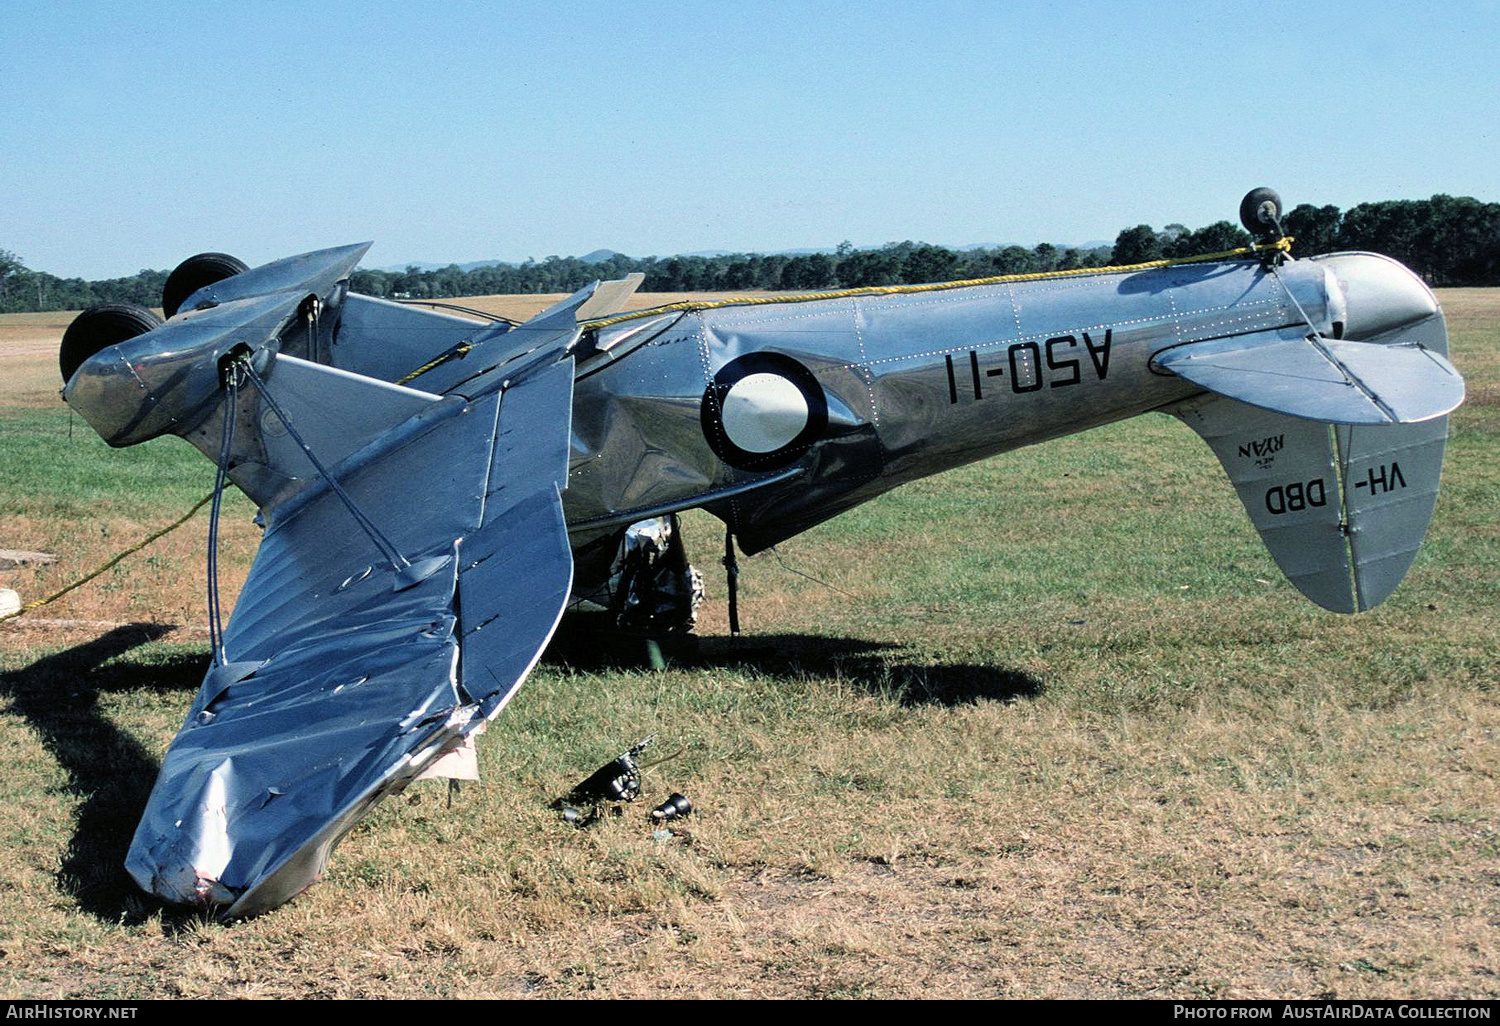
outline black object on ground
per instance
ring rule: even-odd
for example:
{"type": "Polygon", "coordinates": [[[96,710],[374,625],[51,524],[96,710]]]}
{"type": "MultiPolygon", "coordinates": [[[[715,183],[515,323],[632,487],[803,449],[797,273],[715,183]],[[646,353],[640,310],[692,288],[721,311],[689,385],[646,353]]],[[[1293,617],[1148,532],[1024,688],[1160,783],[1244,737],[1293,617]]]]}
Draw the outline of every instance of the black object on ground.
{"type": "Polygon", "coordinates": [[[692,810],[692,804],[685,796],[675,791],[667,800],[651,810],[650,817],[655,821],[664,821],[687,816],[692,810]]]}
{"type": "Polygon", "coordinates": [[[639,796],[641,787],[640,768],[635,758],[654,741],[654,733],[602,766],[587,778],[578,784],[562,799],[562,803],[578,805],[601,801],[633,801],[639,796]]]}

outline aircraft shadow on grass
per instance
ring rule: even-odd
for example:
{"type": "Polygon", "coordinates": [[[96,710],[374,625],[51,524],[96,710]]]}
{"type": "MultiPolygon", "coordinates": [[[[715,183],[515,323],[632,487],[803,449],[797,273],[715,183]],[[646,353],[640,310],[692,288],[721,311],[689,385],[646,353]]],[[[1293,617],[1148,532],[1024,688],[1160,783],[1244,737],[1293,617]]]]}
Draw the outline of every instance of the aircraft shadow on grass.
{"type": "Polygon", "coordinates": [[[81,909],[107,922],[141,923],[158,909],[164,909],[164,924],[171,931],[200,914],[170,908],[141,893],[124,870],[125,855],[161,764],[138,740],[99,711],[99,699],[102,694],[145,690],[192,693],[198,688],[208,662],[207,654],[182,654],[151,663],[118,658],[140,646],[161,639],[173,629],[167,625],[135,624],[115,628],[95,640],[40,658],[24,668],[0,674],[0,694],[8,698],[70,777],[70,789],[81,798],[74,832],[57,874],[59,888],[74,898],[81,909]]]}
{"type": "MultiPolygon", "coordinates": [[[[1045,687],[1040,679],[1014,668],[966,663],[930,663],[903,645],[858,638],[792,634],[755,634],[738,637],[688,637],[683,645],[661,644],[667,664],[698,669],[741,667],[784,679],[836,678],[874,694],[893,694],[905,708],[933,705],[950,707],[986,701],[1011,701],[1038,697],[1045,687]]],[[[564,633],[546,653],[546,660],[586,669],[641,668],[644,639],[622,637],[602,646],[574,641],[564,633]]]]}

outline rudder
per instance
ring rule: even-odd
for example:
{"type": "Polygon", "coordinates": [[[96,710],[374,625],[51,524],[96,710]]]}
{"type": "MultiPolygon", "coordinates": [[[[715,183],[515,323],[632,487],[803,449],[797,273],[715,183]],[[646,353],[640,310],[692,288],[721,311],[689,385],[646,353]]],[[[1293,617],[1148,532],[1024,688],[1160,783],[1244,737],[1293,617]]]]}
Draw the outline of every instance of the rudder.
{"type": "Polygon", "coordinates": [[[1418,551],[1437,498],[1448,418],[1379,427],[1330,425],[1277,413],[1208,393],[1169,408],[1209,443],[1232,482],[1268,550],[1291,583],[1316,604],[1336,612],[1365,611],[1380,603],[1399,585],[1418,551]]]}

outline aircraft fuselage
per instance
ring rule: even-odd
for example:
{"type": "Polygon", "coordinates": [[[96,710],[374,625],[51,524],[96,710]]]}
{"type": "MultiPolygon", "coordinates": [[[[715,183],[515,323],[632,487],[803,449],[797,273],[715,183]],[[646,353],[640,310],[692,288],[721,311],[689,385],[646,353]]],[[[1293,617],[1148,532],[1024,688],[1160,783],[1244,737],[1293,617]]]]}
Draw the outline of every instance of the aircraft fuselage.
{"type": "Polygon", "coordinates": [[[1174,266],[1131,274],[1079,276],[940,290],[710,309],[623,322],[599,331],[596,354],[582,353],[577,373],[571,469],[565,501],[574,537],[671,508],[704,505],[726,520],[749,552],[761,549],[904,482],[1026,445],[1144,413],[1190,396],[1199,387],[1151,367],[1152,356],[1172,346],[1303,323],[1288,288],[1321,332],[1342,318],[1343,297],[1320,263],[1289,263],[1274,277],[1255,261],[1174,266]]]}

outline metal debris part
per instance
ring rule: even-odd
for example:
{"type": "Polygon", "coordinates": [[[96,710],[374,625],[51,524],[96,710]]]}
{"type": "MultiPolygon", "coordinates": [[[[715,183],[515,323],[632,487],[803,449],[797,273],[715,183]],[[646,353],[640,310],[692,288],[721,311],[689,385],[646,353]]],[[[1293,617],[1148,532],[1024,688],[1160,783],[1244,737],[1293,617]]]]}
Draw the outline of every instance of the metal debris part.
{"type": "Polygon", "coordinates": [[[655,821],[663,821],[685,817],[692,812],[692,804],[685,796],[677,792],[673,792],[669,798],[651,810],[650,818],[655,821]]]}
{"type": "Polygon", "coordinates": [[[641,789],[641,772],[636,758],[655,740],[655,735],[651,735],[603,765],[588,777],[575,786],[561,801],[570,804],[578,805],[608,801],[632,802],[639,796],[641,789]]]}

